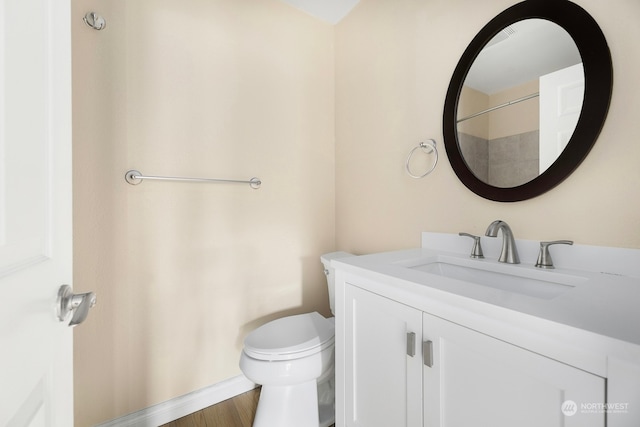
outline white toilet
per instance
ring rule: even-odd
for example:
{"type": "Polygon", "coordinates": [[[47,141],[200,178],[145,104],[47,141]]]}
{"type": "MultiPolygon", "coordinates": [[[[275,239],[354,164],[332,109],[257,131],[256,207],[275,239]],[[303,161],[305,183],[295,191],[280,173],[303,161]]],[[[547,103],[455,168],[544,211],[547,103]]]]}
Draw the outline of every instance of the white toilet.
{"type": "MultiPolygon", "coordinates": [[[[260,397],[253,427],[326,427],[334,423],[335,416],[334,397],[334,319],[324,317],[316,312],[279,318],[261,326],[249,334],[244,341],[244,347],[240,361],[240,368],[248,379],[262,386],[260,397]]],[[[334,312],[334,272],[330,265],[331,260],[354,255],[343,252],[334,252],[321,256],[327,278],[331,311],[334,312]]]]}

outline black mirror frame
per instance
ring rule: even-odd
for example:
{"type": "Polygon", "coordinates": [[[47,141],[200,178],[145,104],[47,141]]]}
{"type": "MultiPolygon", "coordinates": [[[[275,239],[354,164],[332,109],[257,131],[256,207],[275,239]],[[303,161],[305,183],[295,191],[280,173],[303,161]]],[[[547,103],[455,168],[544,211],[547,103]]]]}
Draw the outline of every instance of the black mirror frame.
{"type": "Polygon", "coordinates": [[[507,202],[521,201],[535,197],[553,188],[569,176],[585,158],[594,144],[605,122],[611,98],[613,82],[613,69],[610,51],[603,33],[594,19],[581,7],[567,0],[526,0],[505,10],[483,27],[464,52],[454,72],[446,96],[443,117],[444,146],[451,164],[457,176],[471,191],[484,198],[496,201],[507,202]],[[536,178],[520,186],[505,188],[492,186],[477,178],[468,167],[459,148],[457,133],[457,114],[458,100],[467,74],[475,59],[488,41],[508,25],[523,20],[532,18],[546,19],[553,22],[565,29],[574,40],[582,58],[585,76],[585,87],[583,105],[576,128],[565,149],[554,163],[543,173],[536,178]]]}

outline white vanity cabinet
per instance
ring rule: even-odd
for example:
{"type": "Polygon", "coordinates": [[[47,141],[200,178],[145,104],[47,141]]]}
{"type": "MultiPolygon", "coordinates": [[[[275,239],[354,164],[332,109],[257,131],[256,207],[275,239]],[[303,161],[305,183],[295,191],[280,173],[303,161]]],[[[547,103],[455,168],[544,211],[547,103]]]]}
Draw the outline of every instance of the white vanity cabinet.
{"type": "MultiPolygon", "coordinates": [[[[605,379],[595,375],[434,316],[423,313],[423,340],[425,353],[432,352],[431,358],[423,355],[430,366],[425,365],[423,369],[424,398],[423,402],[424,426],[435,427],[462,427],[469,426],[506,427],[510,426],[527,427],[605,427],[604,414],[576,413],[566,417],[562,412],[564,401],[605,403],[605,379]]],[[[564,411],[577,410],[568,403],[564,411]]]]}
{"type": "Polygon", "coordinates": [[[640,249],[611,248],[577,245],[555,250],[556,269],[543,271],[533,266],[541,244],[536,241],[516,240],[522,263],[513,265],[497,262],[501,243],[494,238],[483,242],[485,259],[470,259],[468,240],[452,234],[424,233],[421,248],[357,256],[335,261],[335,317],[336,427],[514,427],[640,427],[640,271],[640,249]]]}
{"type": "Polygon", "coordinates": [[[552,427],[556,426],[605,427],[605,414],[576,413],[566,416],[562,411],[565,402],[565,411],[578,410],[566,401],[604,403],[606,384],[603,378],[422,311],[346,282],[344,289],[343,320],[339,324],[343,355],[338,362],[338,408],[337,427],[417,426],[440,427],[552,427]]]}
{"type": "MultiPolygon", "coordinates": [[[[421,341],[422,331],[422,312],[418,310],[353,286],[345,286],[344,359],[344,400],[335,402],[339,405],[344,402],[345,426],[376,427],[418,427],[422,426],[422,361],[417,347],[421,341]]],[[[337,418],[336,426],[342,425],[337,418]]]]}

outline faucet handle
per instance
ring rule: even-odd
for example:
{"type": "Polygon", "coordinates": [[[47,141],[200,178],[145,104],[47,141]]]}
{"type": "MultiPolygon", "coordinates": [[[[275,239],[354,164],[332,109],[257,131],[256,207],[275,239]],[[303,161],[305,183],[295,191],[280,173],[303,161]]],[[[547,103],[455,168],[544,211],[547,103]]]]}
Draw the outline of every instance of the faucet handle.
{"type": "Polygon", "coordinates": [[[474,239],[474,243],[472,249],[470,257],[473,258],[484,258],[484,257],[481,245],[480,236],[476,236],[468,233],[460,232],[459,235],[462,236],[469,237],[474,239]]]}
{"type": "Polygon", "coordinates": [[[568,240],[556,240],[558,241],[540,242],[540,250],[537,261],[535,267],[546,269],[554,269],[553,261],[550,254],[549,250],[549,246],[555,244],[563,244],[572,245],[574,241],[568,240]]]}

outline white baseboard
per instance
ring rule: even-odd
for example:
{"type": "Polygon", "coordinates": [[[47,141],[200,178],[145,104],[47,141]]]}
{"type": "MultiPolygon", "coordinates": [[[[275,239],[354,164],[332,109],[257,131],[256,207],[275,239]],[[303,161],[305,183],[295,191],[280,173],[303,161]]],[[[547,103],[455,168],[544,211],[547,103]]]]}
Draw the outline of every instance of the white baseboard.
{"type": "Polygon", "coordinates": [[[156,427],[175,420],[253,389],[257,386],[243,375],[239,375],[205,388],[144,409],[128,415],[100,424],[95,427],[156,427]]]}

